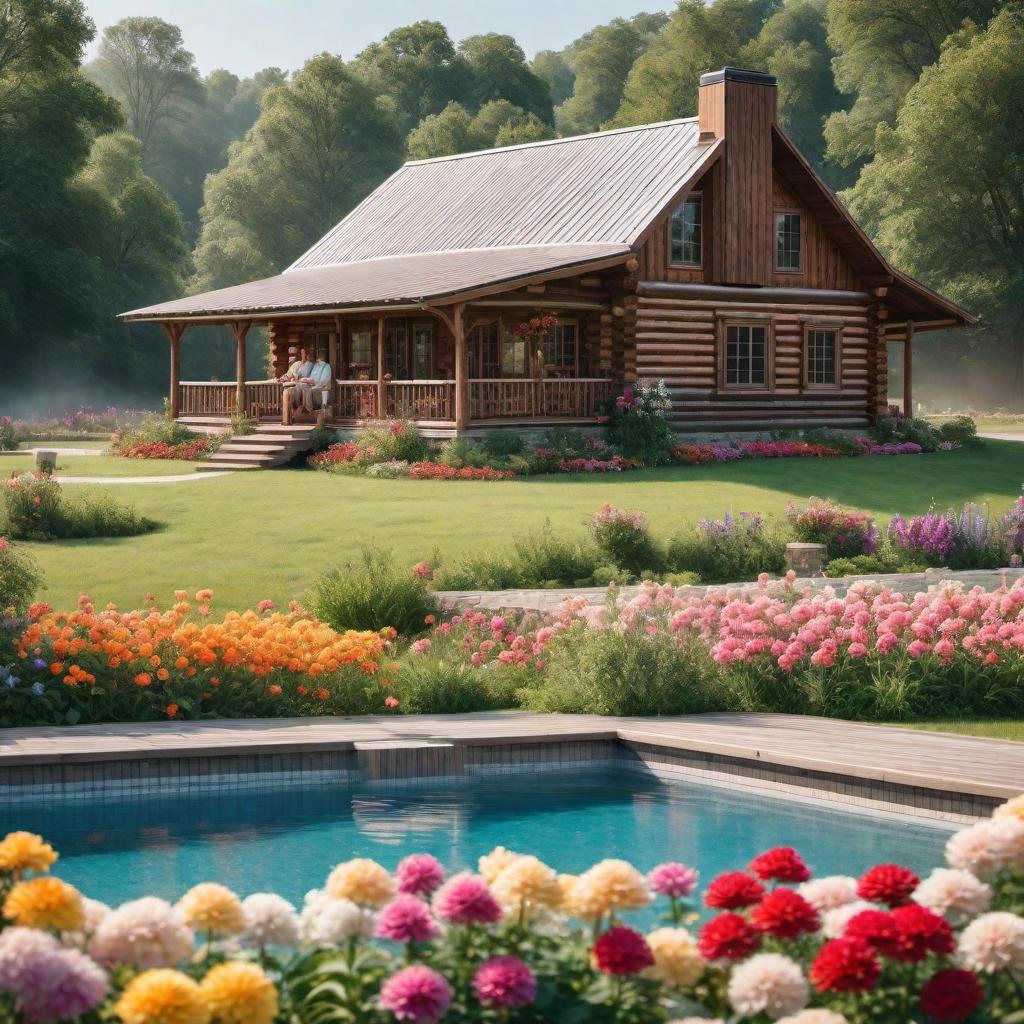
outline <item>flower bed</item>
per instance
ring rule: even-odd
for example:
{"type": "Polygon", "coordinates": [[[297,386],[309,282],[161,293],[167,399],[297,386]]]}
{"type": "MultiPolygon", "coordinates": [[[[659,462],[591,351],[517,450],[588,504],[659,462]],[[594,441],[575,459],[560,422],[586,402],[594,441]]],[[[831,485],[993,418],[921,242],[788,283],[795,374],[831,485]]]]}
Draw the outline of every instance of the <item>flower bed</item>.
{"type": "Polygon", "coordinates": [[[206,458],[215,447],[208,438],[200,437],[190,441],[173,444],[163,441],[156,441],[125,445],[112,449],[116,455],[127,458],[146,459],[200,460],[206,458]]]}
{"type": "Polygon", "coordinates": [[[152,896],[109,909],[49,873],[58,854],[38,836],[13,832],[0,842],[0,879],[5,927],[0,932],[0,997],[20,1020],[112,1019],[127,1024],[263,1024],[349,1020],[366,1024],[507,1021],[655,1024],[687,1012],[689,1020],[798,1024],[904,1024],[908,1022],[1011,1021],[1024,1006],[1019,980],[1024,958],[1024,796],[948,840],[946,863],[923,880],[902,865],[877,864],[858,877],[814,876],[797,851],[787,847],[765,851],[745,868],[711,879],[702,899],[711,916],[693,933],[697,873],[682,863],[660,864],[645,875],[624,860],[604,860],[577,876],[560,874],[536,858],[499,847],[478,861],[478,873],[449,874],[429,854],[407,856],[392,874],[371,859],[339,863],[299,910],[271,892],[240,897],[215,882],[197,884],[173,906],[152,896]],[[629,914],[654,906],[665,923],[645,934],[630,924],[629,914]]]}

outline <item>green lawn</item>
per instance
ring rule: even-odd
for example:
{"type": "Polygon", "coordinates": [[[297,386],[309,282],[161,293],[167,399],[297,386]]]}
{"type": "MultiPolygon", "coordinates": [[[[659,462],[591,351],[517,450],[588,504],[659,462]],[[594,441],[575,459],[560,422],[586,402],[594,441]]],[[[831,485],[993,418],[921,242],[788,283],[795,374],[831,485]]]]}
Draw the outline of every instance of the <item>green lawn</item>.
{"type": "MultiPolygon", "coordinates": [[[[511,535],[539,529],[548,518],[556,529],[582,535],[587,518],[605,502],[647,512],[653,533],[664,538],[685,522],[742,509],[783,516],[788,501],[819,495],[870,511],[883,520],[895,513],[923,513],[933,501],[941,508],[974,500],[1005,508],[1019,493],[1024,476],[1024,446],[1011,442],[990,442],[983,448],[924,456],[765,460],[700,467],[675,467],[609,476],[539,477],[500,482],[389,481],[318,473],[305,469],[262,471],[173,484],[121,485],[111,491],[166,527],[145,537],[30,545],[46,572],[49,602],[67,607],[84,588],[98,601],[133,606],[149,591],[165,602],[175,588],[213,587],[218,607],[248,606],[267,596],[280,603],[303,593],[316,575],[372,541],[390,548],[407,563],[430,557],[435,547],[446,557],[501,548],[511,535]]],[[[103,459],[140,474],[181,471],[182,464],[103,459]]]]}
{"type": "Polygon", "coordinates": [[[1024,720],[969,720],[965,721],[949,720],[940,720],[914,723],[902,722],[892,724],[904,727],[924,730],[1017,741],[1024,741],[1024,720]]]}
{"type": "MultiPolygon", "coordinates": [[[[57,461],[57,475],[109,477],[116,476],[143,476],[174,475],[194,472],[198,463],[192,461],[148,459],[144,460],[107,456],[78,456],[60,455],[57,461]]],[[[7,478],[14,472],[28,471],[35,468],[35,454],[27,453],[23,455],[0,456],[0,473],[7,478]]]]}
{"type": "Polygon", "coordinates": [[[38,440],[23,441],[19,445],[19,449],[48,448],[69,448],[104,449],[108,447],[110,442],[109,436],[100,438],[77,440],[58,440],[54,441],[38,440]]]}

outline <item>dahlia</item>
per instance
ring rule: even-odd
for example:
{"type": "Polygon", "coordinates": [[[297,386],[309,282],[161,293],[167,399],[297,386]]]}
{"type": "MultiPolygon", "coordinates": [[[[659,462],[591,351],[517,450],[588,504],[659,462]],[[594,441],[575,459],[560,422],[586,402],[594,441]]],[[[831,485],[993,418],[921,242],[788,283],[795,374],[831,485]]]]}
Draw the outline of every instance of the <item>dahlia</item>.
{"type": "MultiPolygon", "coordinates": [[[[607,914],[622,910],[638,909],[650,903],[653,897],[647,882],[642,874],[625,861],[606,859],[595,865],[578,877],[572,892],[571,905],[575,915],[588,920],[597,920],[607,914]]],[[[496,888],[501,886],[504,873],[495,884],[496,888]]]]}
{"type": "Polygon", "coordinates": [[[89,944],[89,951],[96,959],[109,964],[123,964],[140,969],[172,967],[187,959],[193,952],[195,941],[193,932],[185,923],[181,913],[164,900],[153,897],[146,897],[122,905],[105,916],[96,929],[89,944]]]}
{"type": "Polygon", "coordinates": [[[399,971],[388,979],[381,988],[380,999],[381,1006],[393,1013],[398,1020],[411,1021],[415,1024],[434,1024],[444,1015],[452,1000],[452,990],[447,981],[437,972],[423,965],[412,965],[399,971]]]}
{"type": "Polygon", "coordinates": [[[520,858],[520,854],[508,850],[502,846],[498,846],[487,855],[482,855],[478,861],[478,872],[488,883],[492,883],[504,869],[520,858]]]}
{"type": "Polygon", "coordinates": [[[733,913],[722,913],[706,922],[701,929],[698,939],[698,948],[702,956],[708,961],[739,960],[748,957],[760,947],[761,935],[743,916],[733,913]]]}
{"type": "Polygon", "coordinates": [[[372,910],[361,907],[347,899],[335,899],[318,892],[312,902],[308,896],[300,918],[305,938],[314,945],[332,945],[347,939],[372,937],[375,930],[376,916],[372,910]]]}
{"type": "Polygon", "coordinates": [[[288,901],[274,893],[255,893],[245,898],[241,905],[245,923],[243,939],[248,945],[258,947],[273,946],[288,948],[298,945],[301,937],[300,921],[296,910],[288,901]]]}
{"type": "Polygon", "coordinates": [[[3,905],[3,916],[19,925],[58,931],[76,931],[84,925],[84,907],[81,894],[71,885],[55,877],[41,876],[17,883],[9,891],[3,905]]]}
{"type": "Polygon", "coordinates": [[[902,962],[920,962],[929,953],[947,955],[953,952],[956,944],[951,926],[945,919],[928,908],[915,904],[894,908],[891,916],[896,926],[898,935],[897,946],[889,955],[902,962]]]}
{"type": "Polygon", "coordinates": [[[124,1024],[208,1024],[211,1015],[196,982],[179,971],[168,969],[146,970],[131,980],[112,1009],[124,1024]]]}
{"type": "Polygon", "coordinates": [[[660,895],[672,898],[684,898],[689,896],[695,889],[698,879],[698,872],[694,869],[680,863],[669,862],[657,866],[648,873],[647,881],[653,891],[660,895]]]}
{"type": "Polygon", "coordinates": [[[492,883],[492,890],[496,899],[507,913],[522,913],[527,906],[557,906],[561,900],[561,891],[555,871],[532,855],[523,855],[507,866],[492,883]]]}
{"type": "Polygon", "coordinates": [[[375,937],[403,943],[427,941],[436,937],[441,933],[431,915],[429,907],[417,896],[407,893],[400,893],[379,912],[375,932],[375,937]]]}
{"type": "Polygon", "coordinates": [[[787,888],[780,888],[766,894],[760,902],[754,906],[750,914],[751,923],[762,932],[784,939],[792,939],[804,934],[812,934],[820,929],[821,921],[819,913],[805,898],[795,891],[787,888]]]}
{"type": "Polygon", "coordinates": [[[793,847],[778,847],[765,852],[754,858],[748,869],[763,880],[773,880],[788,883],[806,882],[812,877],[808,867],[793,847]]]}
{"type": "Polygon", "coordinates": [[[764,953],[756,955],[734,967],[728,983],[727,992],[730,1005],[742,1016],[753,1016],[763,1012],[775,1020],[803,1009],[809,1000],[809,988],[799,964],[788,957],[774,953],[764,953]]]}
{"type": "Polygon", "coordinates": [[[445,875],[443,867],[436,858],[428,854],[413,854],[404,858],[399,864],[395,873],[398,892],[428,897],[443,883],[445,875]]]}
{"type": "Polygon", "coordinates": [[[28,870],[39,872],[46,872],[58,858],[57,852],[38,835],[24,831],[16,831],[8,834],[0,843],[0,872],[10,872],[17,876],[28,870]]]}
{"type": "Polygon", "coordinates": [[[857,900],[857,880],[848,876],[829,876],[808,881],[800,885],[797,890],[814,908],[823,913],[851,903],[857,900]]]}
{"type": "Polygon", "coordinates": [[[847,1019],[840,1014],[828,1009],[820,1009],[816,1008],[803,1010],[793,1015],[781,1019],[777,1024],[848,1024],[847,1019]]]}
{"type": "Polygon", "coordinates": [[[855,901],[825,912],[823,916],[822,932],[825,937],[831,939],[842,937],[850,920],[860,913],[867,910],[874,911],[879,910],[875,905],[861,900],[855,901]]]}
{"type": "Polygon", "coordinates": [[[61,932],[60,941],[67,946],[84,950],[90,939],[106,916],[111,912],[111,908],[102,902],[83,896],[83,921],[81,927],[73,931],[61,932]]]}
{"type": "Polygon", "coordinates": [[[651,932],[646,939],[655,963],[644,971],[644,975],[675,987],[686,988],[694,985],[702,978],[707,966],[692,936],[683,928],[664,927],[651,932]]]}
{"type": "Polygon", "coordinates": [[[982,878],[990,877],[1006,867],[1024,871],[1024,821],[1012,815],[1005,815],[980,822],[953,835],[948,841],[946,847],[946,860],[952,867],[967,869],[982,878]]]}
{"type": "Polygon", "coordinates": [[[858,881],[858,895],[865,900],[884,903],[892,907],[907,903],[920,880],[917,875],[901,865],[889,864],[881,864],[868,869],[858,881]]]}
{"type": "Polygon", "coordinates": [[[704,899],[707,906],[715,909],[731,910],[746,907],[759,901],[763,896],[765,891],[763,885],[753,877],[743,872],[736,871],[725,873],[712,880],[705,893],[704,899]]]}
{"type": "Polygon", "coordinates": [[[327,878],[325,889],[328,895],[336,899],[347,899],[361,906],[376,908],[386,903],[395,895],[395,882],[382,866],[370,859],[358,858],[337,865],[327,878]]]}
{"type": "Polygon", "coordinates": [[[654,957],[643,935],[631,928],[619,926],[608,929],[598,938],[591,951],[596,968],[603,973],[614,975],[635,974],[655,964],[654,957]]]}
{"type": "Polygon", "coordinates": [[[501,909],[484,879],[464,872],[454,876],[442,885],[433,896],[432,905],[435,914],[442,920],[450,923],[464,925],[493,923],[501,918],[501,909]]]}
{"type": "Polygon", "coordinates": [[[200,984],[201,995],[211,1013],[212,1020],[218,1024],[272,1024],[278,1012],[278,994],[276,988],[258,964],[250,962],[224,962],[216,965],[209,970],[200,984]]]}
{"type": "Polygon", "coordinates": [[[887,956],[893,956],[899,948],[899,929],[891,912],[877,909],[866,909],[852,916],[843,930],[842,938],[861,941],[887,956]]]}
{"type": "Polygon", "coordinates": [[[983,973],[993,973],[1003,969],[1024,970],[1024,917],[1008,912],[991,912],[979,916],[964,929],[959,938],[958,948],[959,958],[970,969],[983,973]]]}
{"type": "Polygon", "coordinates": [[[986,911],[991,903],[992,889],[967,870],[952,868],[937,868],[919,884],[913,895],[914,901],[938,913],[952,918],[956,921],[973,917],[986,911]]]}
{"type": "Polygon", "coordinates": [[[932,976],[923,986],[920,998],[920,1006],[929,1017],[940,1022],[959,1022],[970,1016],[984,1001],[984,991],[976,976],[969,971],[953,969],[943,969],[932,976]]]}
{"type": "Polygon", "coordinates": [[[881,974],[881,965],[873,949],[862,940],[841,938],[830,940],[824,944],[810,968],[810,979],[819,991],[833,991],[841,993],[863,993],[875,987],[881,974]]]}
{"type": "Polygon", "coordinates": [[[518,957],[509,955],[493,956],[476,970],[471,984],[478,1000],[485,1006],[513,1008],[531,1004],[536,997],[537,981],[530,967],[518,957]]]}
{"type": "Polygon", "coordinates": [[[240,900],[230,889],[217,883],[208,882],[195,885],[179,900],[177,907],[187,923],[198,931],[214,937],[225,937],[243,932],[246,924],[240,900]]]}
{"type": "Polygon", "coordinates": [[[1009,816],[1024,820],[1024,793],[1012,799],[997,807],[993,812],[993,817],[1000,817],[1009,816]]]}

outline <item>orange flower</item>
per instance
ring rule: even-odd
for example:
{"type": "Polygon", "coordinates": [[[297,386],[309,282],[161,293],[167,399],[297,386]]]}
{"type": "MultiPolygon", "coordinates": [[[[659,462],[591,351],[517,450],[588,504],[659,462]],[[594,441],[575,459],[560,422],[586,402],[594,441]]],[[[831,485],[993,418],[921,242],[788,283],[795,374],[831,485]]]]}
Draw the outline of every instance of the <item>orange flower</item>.
{"type": "Polygon", "coordinates": [[[174,663],[174,667],[180,670],[188,667],[189,663],[187,658],[183,656],[179,656],[174,663]]]}
{"type": "Polygon", "coordinates": [[[330,692],[325,688],[319,688],[313,691],[313,697],[320,701],[326,701],[330,696],[330,692]]]}
{"type": "Polygon", "coordinates": [[[433,625],[436,621],[436,617],[432,614],[428,614],[424,619],[425,625],[433,625]]]}
{"type": "Polygon", "coordinates": [[[64,671],[64,667],[62,663],[58,662],[55,662],[50,665],[50,671],[54,676],[59,675],[64,671]]]}
{"type": "Polygon", "coordinates": [[[308,692],[308,688],[301,685],[297,687],[297,693],[301,696],[305,696],[308,692]]]}
{"type": "Polygon", "coordinates": [[[148,687],[152,682],[152,678],[150,674],[146,672],[138,672],[134,678],[134,683],[140,687],[148,687]]]}
{"type": "Polygon", "coordinates": [[[207,602],[212,599],[213,593],[212,589],[201,589],[196,592],[195,597],[196,602],[203,603],[207,602]]]}
{"type": "Polygon", "coordinates": [[[272,696],[277,697],[281,695],[282,691],[281,686],[275,684],[268,687],[268,691],[272,696]]]}
{"type": "Polygon", "coordinates": [[[162,667],[157,670],[156,677],[161,681],[166,681],[169,679],[170,675],[169,671],[165,668],[162,667]]]}
{"type": "Polygon", "coordinates": [[[172,718],[178,713],[179,709],[179,705],[175,703],[171,703],[167,705],[165,710],[167,717],[172,718]]]}

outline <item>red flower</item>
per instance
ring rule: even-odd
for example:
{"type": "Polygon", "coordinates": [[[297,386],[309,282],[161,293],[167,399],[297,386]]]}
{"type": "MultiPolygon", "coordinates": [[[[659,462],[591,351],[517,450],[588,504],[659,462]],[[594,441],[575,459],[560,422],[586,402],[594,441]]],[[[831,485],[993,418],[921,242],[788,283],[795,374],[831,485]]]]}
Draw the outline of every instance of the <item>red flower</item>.
{"type": "Polygon", "coordinates": [[[892,907],[899,906],[907,902],[920,880],[916,874],[903,866],[892,864],[882,864],[871,868],[860,877],[858,884],[858,895],[863,899],[874,902],[882,902],[892,907]]]}
{"type": "Polygon", "coordinates": [[[826,991],[862,993],[874,988],[881,974],[881,965],[873,949],[864,940],[841,938],[825,943],[810,968],[810,979],[819,991],[826,991]]]}
{"type": "Polygon", "coordinates": [[[926,907],[916,904],[910,904],[893,910],[891,916],[898,932],[897,948],[887,955],[904,962],[920,962],[929,952],[944,955],[951,954],[955,948],[955,940],[951,926],[945,919],[926,907]]]}
{"type": "Polygon", "coordinates": [[[816,932],[820,926],[820,917],[817,911],[803,896],[791,889],[781,888],[767,894],[760,903],[753,908],[750,917],[752,924],[761,931],[779,938],[788,939],[816,932]]]}
{"type": "Polygon", "coordinates": [[[864,910],[851,918],[843,930],[843,938],[862,941],[887,956],[894,956],[899,947],[899,930],[891,912],[879,910],[864,910]]]}
{"type": "Polygon", "coordinates": [[[698,944],[699,951],[704,958],[711,961],[724,959],[737,960],[743,959],[755,952],[761,944],[761,935],[743,916],[733,913],[722,913],[706,922],[699,933],[698,944]]]}
{"type": "Polygon", "coordinates": [[[705,894],[706,906],[718,909],[731,910],[748,906],[760,901],[765,891],[760,882],[743,872],[736,871],[722,874],[710,883],[705,894]]]}
{"type": "Polygon", "coordinates": [[[629,927],[613,927],[600,936],[592,949],[595,965],[603,973],[617,975],[634,974],[654,964],[654,957],[643,935],[629,927]]]}
{"type": "Polygon", "coordinates": [[[920,1006],[927,1015],[937,1021],[959,1022],[965,1019],[984,1002],[984,991],[976,976],[971,971],[952,969],[946,969],[938,972],[929,979],[922,988],[920,1006]]]}
{"type": "Polygon", "coordinates": [[[794,883],[806,881],[811,878],[811,872],[793,847],[779,847],[767,851],[754,858],[748,869],[763,880],[773,879],[781,882],[794,883]]]}

